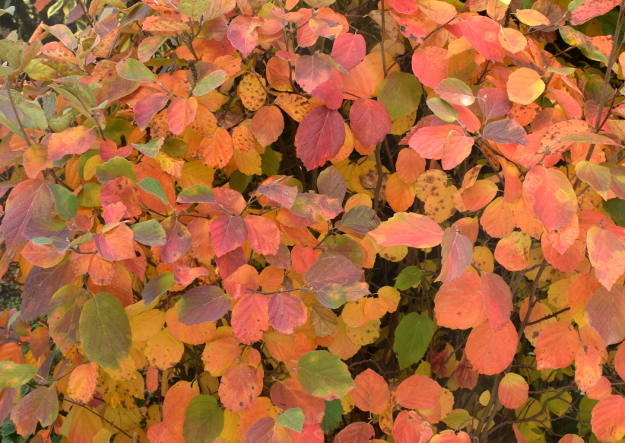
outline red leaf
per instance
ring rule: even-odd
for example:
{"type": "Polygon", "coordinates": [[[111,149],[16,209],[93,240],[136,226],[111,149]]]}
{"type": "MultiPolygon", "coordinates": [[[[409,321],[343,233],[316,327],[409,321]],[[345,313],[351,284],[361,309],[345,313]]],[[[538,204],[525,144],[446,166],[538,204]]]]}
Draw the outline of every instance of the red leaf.
{"type": "Polygon", "coordinates": [[[220,400],[227,409],[232,412],[237,412],[249,408],[256,400],[262,391],[263,385],[263,373],[252,366],[244,364],[236,364],[227,369],[221,378],[218,391],[220,400]]]}
{"type": "Polygon", "coordinates": [[[364,422],[356,422],[348,425],[339,432],[334,439],[334,443],[368,443],[375,435],[375,430],[371,424],[364,422]]]}
{"type": "Polygon", "coordinates": [[[487,17],[481,16],[471,16],[464,20],[460,21],[460,28],[463,34],[469,41],[477,51],[482,56],[489,60],[497,62],[503,62],[505,51],[499,42],[498,37],[501,27],[497,22],[487,17]]]}
{"type": "Polygon", "coordinates": [[[329,79],[332,74],[332,69],[329,64],[319,57],[304,55],[296,59],[295,64],[295,79],[300,86],[308,93],[311,94],[318,87],[329,79]]]}
{"type": "Polygon", "coordinates": [[[576,2],[577,7],[571,11],[570,25],[580,25],[596,17],[602,16],[620,4],[620,0],[602,0],[598,1],[592,1],[576,2]]]}
{"type": "Polygon", "coordinates": [[[381,103],[375,100],[362,98],[355,101],[350,109],[350,124],[354,137],[366,147],[372,146],[384,140],[385,136],[391,131],[391,120],[387,108],[381,103]]]}
{"type": "Polygon", "coordinates": [[[241,246],[246,239],[248,233],[244,219],[239,216],[232,216],[224,215],[211,220],[209,226],[212,245],[216,255],[219,257],[241,246]]]}
{"type": "Polygon", "coordinates": [[[306,307],[300,298],[288,292],[274,293],[269,299],[268,308],[268,313],[269,321],[276,330],[284,334],[293,334],[295,329],[305,324],[307,320],[307,311],[306,307]]]}
{"type": "Polygon", "coordinates": [[[262,339],[264,332],[269,328],[268,313],[268,300],[265,295],[256,293],[257,294],[246,294],[239,300],[232,311],[232,321],[231,321],[233,332],[240,341],[245,344],[251,344],[262,339]]]}
{"type": "Polygon", "coordinates": [[[443,231],[438,224],[431,219],[423,215],[412,213],[397,213],[392,217],[383,223],[377,228],[369,233],[376,241],[381,246],[394,246],[403,245],[416,248],[428,248],[436,246],[441,243],[443,235],[443,231]]]}
{"type": "Polygon", "coordinates": [[[354,380],[356,387],[351,393],[352,399],[357,407],[364,411],[368,411],[374,414],[381,414],[388,406],[390,399],[390,392],[387,383],[383,377],[371,369],[367,369],[357,376],[354,380]]]}
{"type": "Polygon", "coordinates": [[[263,19],[258,17],[251,17],[247,15],[236,15],[229,25],[227,32],[227,37],[231,44],[237,49],[246,57],[252,53],[252,52],[258,44],[258,33],[257,28],[263,25],[263,19]]]}
{"type": "Polygon", "coordinates": [[[338,109],[341,107],[343,100],[343,79],[337,70],[332,69],[332,73],[329,79],[314,89],[311,94],[314,97],[324,102],[329,109],[338,109]]]}
{"type": "Polygon", "coordinates": [[[253,250],[259,254],[268,255],[272,255],[277,253],[280,243],[281,235],[279,229],[272,220],[264,217],[252,215],[247,215],[244,220],[247,231],[247,239],[253,250]]]}
{"type": "Polygon", "coordinates": [[[489,322],[485,322],[471,331],[466,347],[466,355],[474,370],[481,374],[492,375],[499,373],[506,369],[513,359],[516,352],[518,341],[518,334],[512,322],[508,321],[498,332],[494,332],[491,328],[489,322]]]}
{"type": "Polygon", "coordinates": [[[482,273],[480,279],[483,298],[486,311],[490,326],[494,332],[500,331],[510,320],[510,315],[513,309],[512,298],[512,294],[508,285],[502,277],[496,274],[488,273],[482,273]]]}
{"type": "Polygon", "coordinates": [[[331,54],[334,59],[347,70],[351,70],[363,60],[366,54],[366,43],[364,38],[362,35],[358,34],[345,33],[337,37],[334,41],[331,54]]]}
{"type": "Polygon", "coordinates": [[[318,106],[307,114],[302,120],[297,130],[295,138],[295,145],[297,148],[297,155],[302,161],[307,169],[311,170],[317,167],[322,166],[329,160],[337,155],[345,139],[346,134],[343,119],[338,110],[332,110],[324,106],[318,106]]]}
{"type": "Polygon", "coordinates": [[[359,281],[363,273],[362,269],[352,263],[343,256],[334,256],[332,257],[326,257],[318,260],[310,266],[305,275],[306,282],[313,288],[317,290],[321,289],[324,285],[334,284],[346,286],[359,281]]]}
{"type": "Polygon", "coordinates": [[[523,188],[527,194],[530,203],[536,215],[548,231],[552,231],[561,227],[568,223],[573,217],[577,210],[577,198],[571,184],[565,175],[561,171],[551,168],[546,168],[540,165],[537,165],[532,167],[527,174],[523,183],[523,188]]]}
{"type": "Polygon", "coordinates": [[[164,108],[169,99],[169,95],[156,93],[143,98],[135,103],[133,107],[135,121],[141,130],[145,130],[149,124],[154,115],[164,108]]]}
{"type": "Polygon", "coordinates": [[[166,235],[166,244],[161,249],[161,260],[165,263],[173,263],[186,254],[192,242],[191,235],[185,226],[173,217],[169,217],[161,223],[166,235]]]}
{"type": "Polygon", "coordinates": [[[471,241],[463,235],[454,227],[449,227],[445,231],[442,238],[442,269],[436,281],[448,282],[463,274],[467,267],[471,265],[473,249],[473,245],[471,241]]]}
{"type": "Polygon", "coordinates": [[[410,409],[426,410],[433,408],[439,404],[442,394],[442,388],[437,382],[426,376],[420,375],[413,375],[402,381],[397,389],[396,394],[396,402],[403,407],[410,409]]]}
{"type": "Polygon", "coordinates": [[[595,275],[601,284],[606,288],[610,290],[619,277],[625,272],[625,248],[616,235],[609,230],[601,227],[593,226],[588,230],[587,237],[588,256],[590,261],[594,268],[595,275]]]}

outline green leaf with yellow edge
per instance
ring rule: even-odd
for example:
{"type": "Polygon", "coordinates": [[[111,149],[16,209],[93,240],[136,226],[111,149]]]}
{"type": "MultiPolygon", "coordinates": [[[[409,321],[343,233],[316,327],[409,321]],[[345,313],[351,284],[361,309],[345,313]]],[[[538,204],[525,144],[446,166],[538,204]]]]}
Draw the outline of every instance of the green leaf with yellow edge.
{"type": "Polygon", "coordinates": [[[120,364],[128,355],[132,342],[130,324],[125,311],[120,301],[113,295],[107,292],[99,292],[92,299],[86,302],[82,310],[79,323],[79,330],[83,348],[88,359],[95,362],[102,367],[115,369],[119,368],[120,364]]]}
{"type": "Polygon", "coordinates": [[[136,59],[129,58],[119,62],[116,66],[116,70],[121,77],[127,80],[144,82],[148,83],[154,81],[155,77],[153,72],[148,69],[145,65],[136,59]]]}
{"type": "Polygon", "coordinates": [[[427,350],[434,333],[434,326],[432,320],[425,314],[421,314],[413,312],[403,318],[400,322],[396,330],[394,339],[393,350],[398,354],[399,366],[402,370],[411,365],[418,362],[425,354],[427,350]]]}
{"type": "Polygon", "coordinates": [[[67,221],[72,220],[76,215],[78,211],[78,198],[67,189],[60,185],[56,184],[47,184],[50,190],[54,199],[55,205],[55,209],[60,219],[67,221]]]}
{"type": "Polygon", "coordinates": [[[183,436],[186,442],[208,443],[218,438],[221,433],[224,426],[224,416],[223,411],[219,406],[216,399],[210,395],[198,395],[192,399],[187,408],[184,417],[183,436]]]}
{"type": "Polygon", "coordinates": [[[95,169],[95,174],[99,182],[105,185],[109,181],[121,177],[127,177],[134,183],[136,183],[136,172],[133,163],[122,157],[115,157],[105,162],[107,163],[97,165],[95,169]]]}
{"type": "Polygon", "coordinates": [[[422,91],[421,82],[412,74],[398,71],[389,73],[381,85],[378,95],[378,99],[387,109],[392,120],[408,115],[417,109],[421,100],[422,91]]]}
{"type": "Polygon", "coordinates": [[[0,390],[8,387],[13,388],[19,388],[28,382],[37,372],[37,367],[30,364],[18,364],[11,361],[2,361],[0,364],[0,390]]]}
{"type": "Polygon", "coordinates": [[[130,226],[130,228],[133,232],[135,241],[150,246],[162,246],[166,244],[166,235],[164,229],[157,220],[150,220],[142,222],[136,223],[130,226]]]}
{"type": "Polygon", "coordinates": [[[305,417],[302,410],[299,408],[290,408],[285,411],[276,418],[277,423],[286,428],[290,429],[299,433],[301,433],[304,425],[305,417]]]}
{"type": "Polygon", "coordinates": [[[193,90],[193,95],[197,97],[203,96],[213,91],[225,82],[227,78],[227,73],[222,70],[216,70],[211,72],[200,79],[193,90]]]}
{"type": "Polygon", "coordinates": [[[458,118],[458,112],[448,103],[444,100],[438,97],[427,100],[426,102],[428,106],[436,116],[445,121],[450,123],[456,121],[458,118]]]}
{"type": "Polygon", "coordinates": [[[328,400],[338,399],[343,397],[352,390],[355,386],[347,367],[338,356],[327,351],[323,350],[309,352],[301,357],[298,362],[299,369],[297,372],[297,377],[300,384],[305,391],[314,396],[328,400]]]}

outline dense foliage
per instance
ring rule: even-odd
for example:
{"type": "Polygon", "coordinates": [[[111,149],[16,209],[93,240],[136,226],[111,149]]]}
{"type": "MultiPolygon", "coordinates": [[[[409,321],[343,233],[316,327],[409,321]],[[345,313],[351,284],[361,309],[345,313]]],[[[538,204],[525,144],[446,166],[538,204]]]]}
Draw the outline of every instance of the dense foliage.
{"type": "Polygon", "coordinates": [[[145,0],[136,3],[119,0],[38,0],[34,7],[65,15],[67,24],[40,25],[27,43],[12,33],[0,42],[0,191],[2,206],[0,272],[23,286],[21,306],[0,314],[0,416],[2,441],[290,443],[432,442],[436,443],[620,441],[625,435],[625,312],[625,171],[622,142],[625,138],[623,23],[625,6],[616,0],[467,0],[145,0]]]}

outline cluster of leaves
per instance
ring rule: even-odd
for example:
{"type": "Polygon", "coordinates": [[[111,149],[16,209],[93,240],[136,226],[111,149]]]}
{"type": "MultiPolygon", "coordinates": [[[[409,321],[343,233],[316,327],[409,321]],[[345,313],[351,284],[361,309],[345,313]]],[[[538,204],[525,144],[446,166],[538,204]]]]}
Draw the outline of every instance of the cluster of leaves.
{"type": "Polygon", "coordinates": [[[622,36],[625,6],[615,0],[534,1],[432,0],[145,0],[127,5],[123,0],[59,0],[50,8],[66,12],[68,25],[40,26],[28,43],[12,34],[0,42],[0,153],[2,205],[0,275],[16,262],[23,287],[21,307],[0,314],[0,416],[3,438],[81,442],[354,443],[393,441],[398,443],[545,442],[620,441],[625,435],[625,344],[625,247],[625,171],[622,142],[625,138],[625,110],[620,89],[625,68],[622,36]]]}

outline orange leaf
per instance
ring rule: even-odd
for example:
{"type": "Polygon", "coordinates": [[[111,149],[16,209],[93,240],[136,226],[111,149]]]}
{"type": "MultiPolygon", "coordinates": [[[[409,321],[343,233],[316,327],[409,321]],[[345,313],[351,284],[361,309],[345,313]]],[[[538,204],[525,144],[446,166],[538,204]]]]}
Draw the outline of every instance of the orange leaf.
{"type": "Polygon", "coordinates": [[[466,354],[473,367],[473,369],[479,373],[487,375],[493,375],[505,370],[512,361],[516,352],[518,341],[518,337],[517,332],[512,322],[508,321],[498,332],[494,332],[491,328],[489,322],[485,322],[471,331],[466,347],[466,354]]]}
{"type": "Polygon", "coordinates": [[[242,364],[238,364],[227,369],[220,380],[219,391],[219,396],[221,401],[226,408],[232,412],[237,412],[250,407],[261,393],[263,385],[263,376],[262,372],[249,365],[242,364]]]}
{"type": "Polygon", "coordinates": [[[567,367],[573,362],[579,343],[577,333],[570,323],[563,321],[557,321],[548,325],[541,330],[537,339],[535,351],[537,363],[537,369],[541,370],[546,369],[558,369],[567,367]]]}
{"type": "Polygon", "coordinates": [[[513,102],[523,105],[529,105],[541,95],[545,89],[545,84],[538,73],[532,69],[522,67],[511,73],[508,79],[507,86],[508,97],[513,102]]]}
{"type": "Polygon", "coordinates": [[[403,407],[410,409],[414,409],[425,410],[433,408],[439,403],[442,393],[442,388],[437,382],[426,376],[420,375],[413,375],[402,381],[397,389],[396,394],[396,402],[403,407]]]}
{"type": "Polygon", "coordinates": [[[357,386],[351,393],[352,399],[357,407],[364,411],[368,411],[374,414],[381,414],[388,406],[390,399],[390,393],[387,383],[383,377],[370,369],[369,368],[354,378],[354,382],[357,386]]]}

